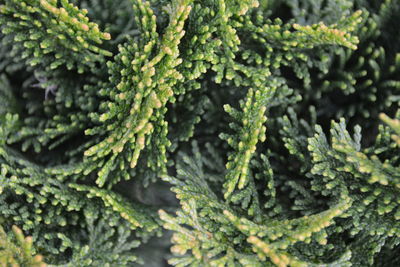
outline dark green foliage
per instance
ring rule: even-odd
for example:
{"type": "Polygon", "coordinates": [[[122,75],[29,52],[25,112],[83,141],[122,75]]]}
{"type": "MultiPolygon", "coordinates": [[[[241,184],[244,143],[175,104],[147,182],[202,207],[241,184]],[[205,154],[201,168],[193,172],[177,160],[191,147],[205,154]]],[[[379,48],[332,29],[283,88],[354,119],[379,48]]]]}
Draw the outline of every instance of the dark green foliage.
{"type": "Polygon", "coordinates": [[[399,169],[400,119],[399,104],[400,74],[399,1],[345,0],[200,0],[0,0],[0,224],[0,258],[4,266],[41,266],[42,262],[63,266],[134,266],[148,259],[148,251],[177,266],[399,266],[400,226],[400,176],[399,169]],[[163,227],[166,235],[172,234],[172,256],[155,244],[160,240],[163,227]],[[180,202],[173,201],[168,186],[180,202]],[[25,238],[15,225],[31,237],[25,238]]]}

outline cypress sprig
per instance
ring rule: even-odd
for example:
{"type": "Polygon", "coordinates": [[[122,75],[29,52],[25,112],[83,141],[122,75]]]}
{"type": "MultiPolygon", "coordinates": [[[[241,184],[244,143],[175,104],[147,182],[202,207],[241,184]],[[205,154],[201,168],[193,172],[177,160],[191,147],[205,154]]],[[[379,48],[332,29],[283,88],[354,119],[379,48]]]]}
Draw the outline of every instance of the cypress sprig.
{"type": "Polygon", "coordinates": [[[26,58],[29,65],[34,66],[40,64],[47,65],[51,69],[55,69],[62,65],[66,66],[68,69],[77,68],[81,74],[88,67],[94,67],[94,62],[99,61],[104,61],[103,56],[112,56],[110,52],[99,47],[103,40],[109,40],[111,37],[109,33],[101,32],[97,24],[90,22],[87,16],[87,10],[81,10],[76,7],[67,1],[47,0],[23,1],[10,0],[5,2],[0,9],[1,14],[0,19],[3,25],[2,30],[4,34],[13,34],[15,42],[20,44],[13,49],[23,50],[22,59],[26,58]],[[46,63],[40,62],[47,57],[46,63]]]}
{"type": "Polygon", "coordinates": [[[15,240],[15,243],[11,241],[12,239],[5,233],[4,229],[0,225],[0,256],[1,266],[15,266],[17,267],[22,266],[43,267],[47,266],[43,260],[43,256],[39,254],[35,255],[34,250],[32,236],[25,237],[20,228],[14,225],[12,229],[13,236],[15,240]]]}
{"type": "Polygon", "coordinates": [[[380,115],[380,119],[388,125],[395,133],[396,134],[391,135],[391,137],[399,146],[400,144],[400,123],[398,119],[393,119],[389,118],[386,114],[381,113],[380,115]]]}
{"type": "MultiPolygon", "coordinates": [[[[270,87],[254,91],[250,89],[245,99],[241,104],[242,111],[238,111],[228,105],[224,106],[225,111],[241,124],[233,124],[232,127],[239,133],[235,136],[231,136],[222,135],[221,137],[227,140],[228,144],[232,146],[236,151],[228,157],[226,180],[224,184],[226,191],[224,194],[225,199],[231,200],[235,203],[242,203],[242,208],[247,208],[252,197],[257,203],[257,193],[254,187],[254,181],[252,181],[250,170],[250,160],[255,152],[258,141],[265,142],[265,133],[266,129],[263,125],[266,120],[265,113],[268,104],[275,92],[278,85],[271,81],[270,87]],[[242,192],[233,194],[236,188],[242,192]]],[[[259,204],[254,202],[249,210],[249,214],[252,215],[258,211],[255,210],[259,204]]]]}
{"type": "Polygon", "coordinates": [[[128,221],[131,225],[131,229],[135,229],[139,227],[147,230],[145,231],[151,232],[158,228],[155,216],[149,212],[147,207],[136,204],[135,206],[121,196],[114,192],[107,190],[94,187],[87,186],[76,184],[70,184],[69,186],[79,191],[84,191],[88,192],[87,197],[92,198],[97,197],[103,200],[106,207],[111,207],[114,211],[119,213],[121,217],[128,221]]]}
{"type": "MultiPolygon", "coordinates": [[[[170,23],[161,41],[153,39],[142,48],[146,54],[140,55],[138,46],[134,45],[125,49],[121,47],[117,60],[126,66],[125,71],[119,69],[113,70],[114,66],[110,64],[110,69],[115,71],[111,81],[115,82],[120,94],[114,94],[113,102],[104,103],[110,110],[100,115],[93,115],[103,126],[86,130],[85,134],[92,135],[98,132],[110,131],[110,135],[102,141],[85,151],[85,155],[89,160],[94,161],[108,157],[104,163],[100,163],[97,182],[100,187],[104,185],[108,176],[118,162],[123,170],[126,160],[131,169],[136,166],[140,153],[149,142],[155,142],[160,153],[153,161],[148,163],[148,167],[159,170],[160,174],[165,174],[166,152],[169,142],[166,138],[168,124],[164,120],[165,106],[171,99],[173,95],[172,87],[184,77],[174,69],[183,61],[178,58],[179,54],[178,45],[184,34],[183,28],[184,22],[188,16],[191,8],[188,2],[176,2],[170,15],[170,23]],[[159,53],[151,58],[152,49],[154,45],[158,46],[159,53]],[[132,71],[140,75],[133,80],[128,78],[132,71]],[[122,123],[106,123],[117,117],[122,123]],[[135,85],[137,91],[126,91],[135,85]],[[153,133],[158,136],[158,141],[151,137],[153,133]],[[124,113],[128,115],[124,118],[118,118],[124,113]],[[124,151],[124,157],[118,155],[124,151]],[[125,75],[118,77],[120,73],[125,75]],[[156,71],[158,64],[160,68],[156,71]]],[[[151,16],[153,23],[148,26],[144,23],[145,28],[154,31],[155,18],[151,16]]],[[[118,182],[120,178],[116,177],[112,183],[118,182]]]]}

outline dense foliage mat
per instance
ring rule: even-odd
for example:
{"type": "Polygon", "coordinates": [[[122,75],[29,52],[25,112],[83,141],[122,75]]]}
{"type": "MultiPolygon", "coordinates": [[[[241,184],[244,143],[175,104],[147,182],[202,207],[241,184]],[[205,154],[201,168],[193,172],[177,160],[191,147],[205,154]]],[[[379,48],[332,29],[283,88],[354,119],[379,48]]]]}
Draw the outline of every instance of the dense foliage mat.
{"type": "Polygon", "coordinates": [[[400,266],[400,29],[400,0],[394,0],[77,0],[0,0],[0,266],[135,266],[141,263],[149,266],[400,266]]]}

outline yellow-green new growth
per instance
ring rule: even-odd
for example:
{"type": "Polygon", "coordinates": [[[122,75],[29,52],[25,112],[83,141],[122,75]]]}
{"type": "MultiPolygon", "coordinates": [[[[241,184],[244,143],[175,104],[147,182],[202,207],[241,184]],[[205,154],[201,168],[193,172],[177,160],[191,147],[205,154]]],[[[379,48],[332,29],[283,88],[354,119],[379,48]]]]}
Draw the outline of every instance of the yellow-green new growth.
{"type": "Polygon", "coordinates": [[[354,50],[357,48],[358,38],[350,34],[350,32],[353,32],[362,19],[361,15],[362,13],[361,11],[357,11],[347,18],[344,18],[336,24],[331,25],[327,26],[322,22],[317,24],[304,26],[297,24],[293,24],[293,28],[298,31],[297,32],[295,40],[299,45],[307,47],[308,46],[312,47],[316,45],[320,45],[326,43],[341,45],[350,48],[354,50]]]}
{"type": "Polygon", "coordinates": [[[3,267],[46,267],[47,265],[43,260],[43,256],[39,254],[35,255],[32,237],[24,237],[23,233],[21,229],[14,225],[12,228],[12,235],[8,236],[2,227],[0,225],[0,266],[3,267]]]}
{"type": "Polygon", "coordinates": [[[125,199],[121,196],[116,193],[109,190],[88,186],[75,184],[70,184],[70,187],[75,189],[78,191],[84,191],[88,192],[86,197],[91,198],[97,197],[102,199],[106,207],[111,207],[114,211],[119,213],[122,218],[128,221],[131,225],[131,229],[142,228],[150,232],[158,228],[158,225],[155,219],[155,216],[150,213],[144,206],[140,206],[139,204],[135,204],[125,199]]]}
{"type": "Polygon", "coordinates": [[[110,34],[101,32],[97,24],[89,21],[87,14],[87,10],[82,10],[65,0],[36,0],[32,1],[20,0],[6,0],[4,4],[0,6],[0,23],[4,23],[3,34],[14,34],[14,41],[21,44],[20,49],[24,49],[22,54],[22,58],[27,58],[28,62],[32,67],[41,64],[51,69],[55,69],[63,65],[70,69],[76,67],[80,73],[84,72],[87,67],[94,67],[95,62],[104,61],[103,56],[111,56],[112,53],[99,47],[103,40],[111,40],[110,34]],[[8,19],[13,16],[13,20],[8,19]]]}
{"type": "Polygon", "coordinates": [[[279,85],[276,81],[271,81],[268,87],[258,89],[258,90],[249,89],[245,102],[243,101],[241,104],[242,111],[238,111],[228,105],[224,106],[225,111],[231,115],[235,120],[235,124],[231,124],[237,133],[235,136],[221,135],[235,151],[228,157],[228,162],[226,165],[227,172],[225,178],[224,186],[225,190],[224,194],[224,198],[235,203],[242,202],[242,206],[246,206],[251,202],[252,204],[249,210],[249,214],[253,215],[258,207],[258,197],[251,174],[249,165],[250,161],[256,150],[257,143],[265,141],[265,137],[266,127],[263,125],[266,121],[265,113],[270,100],[273,96],[279,85]],[[235,194],[234,192],[237,187],[238,190],[235,194]]]}
{"type": "Polygon", "coordinates": [[[392,119],[385,114],[381,113],[380,115],[380,119],[388,125],[396,134],[391,135],[391,137],[400,147],[400,120],[396,119],[392,119]]]}
{"type": "MultiPolygon", "coordinates": [[[[104,163],[100,161],[100,168],[98,175],[97,183],[100,187],[105,184],[110,173],[118,162],[122,170],[126,167],[125,161],[132,169],[136,166],[140,155],[146,145],[149,146],[153,143],[157,145],[158,152],[155,159],[148,160],[147,166],[161,174],[166,174],[166,151],[170,143],[166,137],[168,130],[168,124],[164,119],[166,104],[172,100],[174,93],[173,88],[177,83],[182,82],[184,78],[177,68],[182,62],[178,46],[185,33],[183,28],[191,10],[190,1],[173,1],[169,16],[169,24],[160,40],[157,38],[155,17],[148,4],[144,4],[138,1],[134,8],[139,14],[144,14],[142,20],[138,21],[146,34],[143,42],[125,47],[120,47],[120,52],[116,58],[123,65],[109,64],[111,75],[110,79],[117,89],[111,93],[111,101],[103,103],[109,110],[101,115],[95,114],[96,118],[103,126],[85,130],[87,135],[93,135],[103,129],[110,134],[103,140],[87,149],[84,153],[88,162],[99,160],[103,158],[108,157],[104,163]],[[156,50],[157,54],[153,55],[156,50]]],[[[120,177],[116,177],[113,183],[118,181],[120,177]]],[[[108,88],[102,92],[114,89],[108,88]]]]}
{"type": "Polygon", "coordinates": [[[245,218],[240,218],[225,209],[224,215],[242,232],[247,236],[247,242],[253,245],[253,249],[261,260],[265,261],[267,258],[276,265],[280,267],[292,266],[293,267],[300,267],[309,266],[307,262],[302,261],[286,252],[288,247],[298,242],[310,243],[313,235],[320,245],[327,245],[327,235],[324,229],[334,224],[333,219],[342,215],[351,207],[351,199],[343,194],[343,201],[321,213],[289,220],[264,219],[264,224],[256,224],[245,218]]]}

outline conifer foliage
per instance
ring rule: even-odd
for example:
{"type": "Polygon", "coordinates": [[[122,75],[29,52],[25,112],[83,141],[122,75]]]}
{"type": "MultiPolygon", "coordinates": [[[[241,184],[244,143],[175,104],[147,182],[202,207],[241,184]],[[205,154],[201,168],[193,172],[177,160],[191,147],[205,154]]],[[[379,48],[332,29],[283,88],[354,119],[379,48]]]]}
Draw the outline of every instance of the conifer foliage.
{"type": "Polygon", "coordinates": [[[150,266],[392,266],[400,266],[400,96],[400,32],[397,21],[400,17],[400,0],[345,0],[0,0],[0,266],[135,266],[140,263],[150,266]],[[166,236],[173,236],[167,246],[158,245],[166,236]]]}

